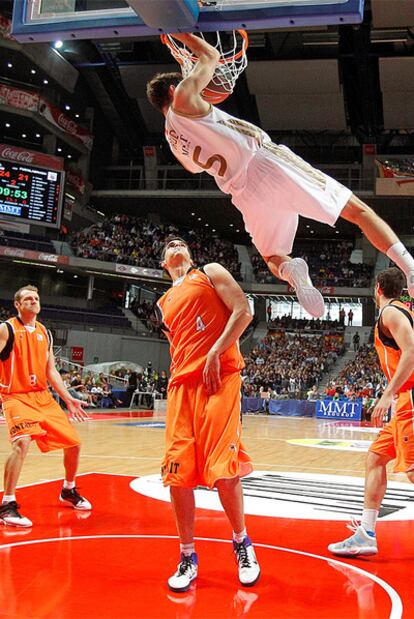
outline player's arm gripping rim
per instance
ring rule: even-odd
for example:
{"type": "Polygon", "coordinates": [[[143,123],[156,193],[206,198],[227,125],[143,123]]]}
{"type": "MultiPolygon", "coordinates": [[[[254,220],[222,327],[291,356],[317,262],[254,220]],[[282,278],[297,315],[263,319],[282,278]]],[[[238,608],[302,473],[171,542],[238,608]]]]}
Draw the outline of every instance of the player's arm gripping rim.
{"type": "Polygon", "coordinates": [[[190,74],[178,84],[174,91],[173,108],[177,112],[190,115],[207,114],[210,109],[210,104],[205,101],[200,95],[202,91],[209,83],[213,76],[220,57],[219,51],[201,38],[189,33],[183,34],[180,33],[171,35],[175,38],[185,44],[198,59],[198,60],[190,74]]]}
{"type": "Polygon", "coordinates": [[[392,403],[394,396],[409,378],[413,371],[414,363],[414,331],[408,319],[397,309],[391,305],[384,308],[381,319],[383,330],[393,338],[401,350],[401,355],[396,372],[384,391],[382,396],[376,405],[372,414],[371,420],[375,426],[382,426],[385,417],[392,403]]]}
{"type": "Polygon", "coordinates": [[[212,263],[204,266],[204,271],[210,279],[219,297],[231,312],[230,316],[222,333],[208,353],[203,373],[203,380],[208,394],[212,395],[219,389],[221,384],[220,367],[220,355],[224,352],[237,341],[252,320],[252,315],[246,297],[238,284],[227,270],[218,263],[212,263]]]}
{"type": "Polygon", "coordinates": [[[91,418],[82,407],[84,403],[81,401],[71,396],[64,384],[61,376],[57,370],[55,364],[55,359],[51,344],[47,366],[47,379],[49,383],[66,404],[70,418],[74,421],[81,422],[91,418]]]}

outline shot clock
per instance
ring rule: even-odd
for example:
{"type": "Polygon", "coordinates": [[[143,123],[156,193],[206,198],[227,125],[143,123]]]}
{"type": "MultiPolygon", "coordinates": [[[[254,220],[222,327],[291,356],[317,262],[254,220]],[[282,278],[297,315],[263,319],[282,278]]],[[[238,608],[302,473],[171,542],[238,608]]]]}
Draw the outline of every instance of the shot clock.
{"type": "Polygon", "coordinates": [[[15,218],[33,224],[39,224],[51,227],[58,227],[60,223],[63,188],[63,171],[50,170],[20,162],[11,162],[2,160],[0,164],[0,218],[15,218]]]}

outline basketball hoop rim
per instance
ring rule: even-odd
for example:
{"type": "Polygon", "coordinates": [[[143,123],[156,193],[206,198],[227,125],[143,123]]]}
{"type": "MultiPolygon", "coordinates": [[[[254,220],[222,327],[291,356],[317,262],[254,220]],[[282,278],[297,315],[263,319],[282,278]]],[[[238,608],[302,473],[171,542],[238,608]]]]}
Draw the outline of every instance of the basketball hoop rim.
{"type": "MultiPolygon", "coordinates": [[[[235,32],[239,33],[243,40],[242,47],[237,53],[230,57],[226,58],[219,58],[219,64],[225,65],[238,60],[245,54],[248,48],[249,44],[248,34],[246,30],[241,29],[237,29],[235,32]]],[[[173,35],[161,34],[160,36],[161,42],[169,47],[171,51],[175,50],[168,37],[173,35]]],[[[194,64],[199,59],[195,56],[191,56],[190,59],[194,64]]],[[[181,65],[182,61],[173,54],[181,65]]]]}

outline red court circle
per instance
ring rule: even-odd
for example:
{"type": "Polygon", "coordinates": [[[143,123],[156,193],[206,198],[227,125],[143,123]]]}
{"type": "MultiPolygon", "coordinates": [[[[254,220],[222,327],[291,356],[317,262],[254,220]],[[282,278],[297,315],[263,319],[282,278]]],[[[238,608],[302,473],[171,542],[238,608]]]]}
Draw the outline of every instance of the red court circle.
{"type": "Polygon", "coordinates": [[[2,546],[0,550],[0,567],[2,575],[2,614],[16,618],[33,616],[69,618],[74,616],[98,619],[133,618],[158,619],[162,617],[205,618],[220,618],[248,616],[252,618],[281,617],[292,619],[309,615],[310,605],[312,618],[331,618],[337,616],[357,617],[361,606],[374,609],[378,619],[389,617],[398,618],[398,603],[392,607],[389,595],[373,575],[345,563],[275,546],[256,544],[263,575],[257,586],[247,589],[240,586],[229,540],[202,538],[197,539],[200,567],[198,582],[187,594],[171,594],[166,585],[166,579],[174,571],[178,558],[176,537],[159,535],[94,535],[24,541],[2,546]]]}

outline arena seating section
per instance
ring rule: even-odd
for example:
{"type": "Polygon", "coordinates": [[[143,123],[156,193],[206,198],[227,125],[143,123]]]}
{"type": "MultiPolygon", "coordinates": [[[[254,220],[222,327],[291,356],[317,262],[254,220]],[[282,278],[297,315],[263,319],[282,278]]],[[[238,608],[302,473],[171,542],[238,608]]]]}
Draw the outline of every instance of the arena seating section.
{"type": "MultiPolygon", "coordinates": [[[[41,318],[46,324],[59,322],[71,324],[74,328],[80,324],[93,326],[112,327],[128,330],[131,328],[131,324],[125,316],[120,308],[113,305],[106,306],[96,309],[70,308],[57,305],[42,305],[41,318]]],[[[6,314],[15,315],[12,301],[0,299],[0,305],[4,311],[5,315],[4,320],[8,318],[6,314]]]]}
{"type": "Polygon", "coordinates": [[[268,331],[267,335],[261,341],[245,358],[246,367],[243,371],[243,392],[246,397],[253,397],[260,395],[261,391],[271,392],[274,398],[282,397],[287,398],[305,398],[307,390],[316,385],[318,386],[322,377],[345,351],[344,344],[343,330],[339,329],[336,323],[329,326],[329,321],[314,321],[319,323],[327,322],[323,331],[312,329],[307,333],[298,326],[297,332],[289,332],[283,328],[277,327],[268,331]]]}
{"type": "MultiPolygon", "coordinates": [[[[324,241],[316,242],[309,240],[297,240],[293,246],[292,257],[302,257],[308,263],[311,276],[314,284],[319,286],[356,287],[369,287],[372,276],[372,266],[360,263],[355,264],[350,262],[353,245],[352,241],[324,241]]],[[[269,283],[277,281],[275,277],[271,275],[265,263],[259,254],[255,253],[251,258],[254,271],[257,281],[263,283],[269,283]]]]}
{"type": "Polygon", "coordinates": [[[360,348],[354,360],[350,361],[334,379],[328,387],[327,391],[328,395],[344,395],[348,397],[374,397],[385,388],[385,379],[379,363],[377,354],[373,345],[366,344],[360,348]]]}
{"type": "Polygon", "coordinates": [[[156,224],[142,218],[132,217],[125,215],[116,215],[110,219],[75,233],[72,237],[71,243],[75,254],[80,257],[152,268],[160,270],[160,260],[164,239],[171,234],[181,236],[188,242],[195,263],[200,265],[217,260],[230,271],[236,279],[241,280],[240,268],[237,251],[232,243],[202,229],[180,228],[170,223],[156,224]]]}

